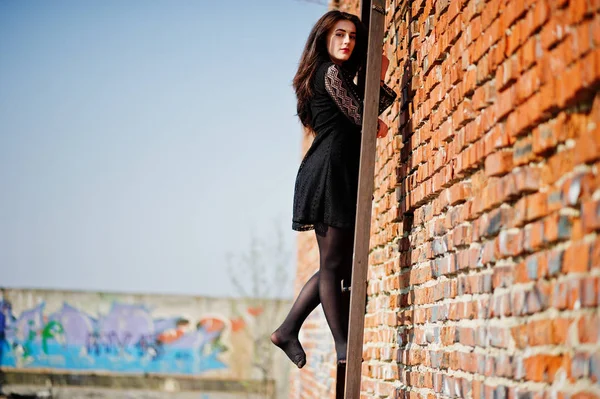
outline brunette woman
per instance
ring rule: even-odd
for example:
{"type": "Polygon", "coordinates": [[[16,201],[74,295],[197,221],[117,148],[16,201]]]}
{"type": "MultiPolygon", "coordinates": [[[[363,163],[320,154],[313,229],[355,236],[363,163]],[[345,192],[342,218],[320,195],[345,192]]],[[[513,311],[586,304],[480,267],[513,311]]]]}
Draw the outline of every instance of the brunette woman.
{"type": "MultiPolygon", "coordinates": [[[[306,356],[298,339],[299,330],[303,322],[318,304],[322,305],[326,319],[334,339],[338,363],[345,364],[347,343],[349,298],[342,295],[341,281],[349,282],[351,276],[360,154],[362,115],[362,94],[352,80],[365,63],[367,46],[366,28],[356,16],[341,11],[330,11],[320,18],[311,31],[301,58],[293,83],[297,98],[297,112],[302,124],[314,133],[314,140],[300,165],[295,186],[292,228],[297,231],[315,230],[320,259],[320,269],[304,286],[283,323],[271,336],[272,342],[283,350],[300,369],[306,362],[306,356]]],[[[382,82],[388,65],[388,59],[383,57],[379,106],[379,114],[391,104],[397,95],[382,82]]],[[[384,137],[387,133],[387,126],[379,119],[377,137],[384,137]]]]}

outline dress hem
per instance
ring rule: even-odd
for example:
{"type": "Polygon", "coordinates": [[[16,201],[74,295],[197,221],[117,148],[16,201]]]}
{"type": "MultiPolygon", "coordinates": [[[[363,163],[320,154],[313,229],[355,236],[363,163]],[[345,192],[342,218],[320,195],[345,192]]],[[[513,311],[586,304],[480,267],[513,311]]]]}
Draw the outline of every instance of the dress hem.
{"type": "Polygon", "coordinates": [[[311,231],[309,230],[314,230],[318,233],[324,233],[327,231],[328,227],[341,228],[345,229],[354,228],[355,223],[347,224],[334,223],[316,222],[310,223],[292,222],[292,230],[300,232],[311,231]]]}

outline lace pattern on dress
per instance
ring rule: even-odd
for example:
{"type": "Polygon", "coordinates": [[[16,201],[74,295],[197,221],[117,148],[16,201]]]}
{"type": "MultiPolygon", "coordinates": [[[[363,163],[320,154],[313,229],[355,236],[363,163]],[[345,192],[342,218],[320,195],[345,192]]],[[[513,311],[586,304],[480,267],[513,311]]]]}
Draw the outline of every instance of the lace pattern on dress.
{"type": "Polygon", "coordinates": [[[379,105],[378,110],[379,114],[380,114],[391,105],[394,101],[396,99],[397,95],[390,87],[384,84],[380,88],[379,105]]]}
{"type": "Polygon", "coordinates": [[[325,87],[327,91],[333,99],[341,111],[355,124],[361,126],[362,124],[362,102],[356,93],[353,89],[352,84],[348,82],[346,77],[338,65],[332,64],[327,70],[325,77],[325,87]]]}

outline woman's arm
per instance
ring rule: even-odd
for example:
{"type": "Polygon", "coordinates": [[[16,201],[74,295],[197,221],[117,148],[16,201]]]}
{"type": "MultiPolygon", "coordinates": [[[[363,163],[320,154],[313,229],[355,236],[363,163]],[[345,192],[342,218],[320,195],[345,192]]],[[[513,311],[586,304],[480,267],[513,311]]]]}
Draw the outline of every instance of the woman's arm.
{"type": "MultiPolygon", "coordinates": [[[[327,69],[325,76],[325,89],[345,116],[358,126],[362,126],[363,100],[359,95],[355,86],[339,65],[331,64],[327,69]]],[[[384,84],[380,88],[379,105],[379,115],[393,103],[397,95],[391,88],[384,84]]],[[[378,122],[378,137],[385,137],[388,129],[384,122],[380,120],[378,122]]],[[[383,56],[383,66],[387,67],[389,64],[387,57],[383,56]]],[[[386,71],[382,69],[382,75],[385,75],[386,71]]]]}
{"type": "MultiPolygon", "coordinates": [[[[385,54],[382,54],[382,65],[381,69],[380,90],[379,109],[379,113],[383,112],[387,108],[392,104],[396,97],[396,93],[389,87],[385,83],[385,78],[389,64],[389,60],[385,54]]],[[[386,123],[379,119],[378,120],[377,138],[382,138],[386,137],[389,129],[386,123]]]]}
{"type": "Polygon", "coordinates": [[[362,100],[359,96],[354,85],[339,66],[335,64],[331,64],[328,68],[325,75],[325,89],[334,101],[342,113],[356,125],[362,126],[362,119],[363,105],[362,100]]]}
{"type": "Polygon", "coordinates": [[[381,75],[381,79],[382,85],[385,80],[385,76],[387,72],[387,70],[389,66],[389,60],[385,54],[382,54],[382,58],[381,75]]]}
{"type": "Polygon", "coordinates": [[[383,53],[382,58],[381,78],[380,82],[379,109],[379,115],[392,104],[395,99],[396,99],[397,95],[390,87],[385,84],[385,76],[387,72],[389,65],[389,59],[383,53]]]}
{"type": "Polygon", "coordinates": [[[386,137],[389,129],[387,125],[380,119],[378,119],[378,125],[377,134],[377,138],[382,138],[386,137]]]}

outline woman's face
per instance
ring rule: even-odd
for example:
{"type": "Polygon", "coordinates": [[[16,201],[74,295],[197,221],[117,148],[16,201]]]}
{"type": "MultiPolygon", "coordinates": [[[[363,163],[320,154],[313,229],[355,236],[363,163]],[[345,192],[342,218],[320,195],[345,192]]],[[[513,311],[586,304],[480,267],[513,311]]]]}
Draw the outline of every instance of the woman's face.
{"type": "Polygon", "coordinates": [[[327,48],[329,55],[333,62],[340,64],[348,60],[350,57],[354,48],[356,40],[356,29],[353,22],[346,20],[341,20],[336,23],[328,34],[327,39],[327,48]]]}

